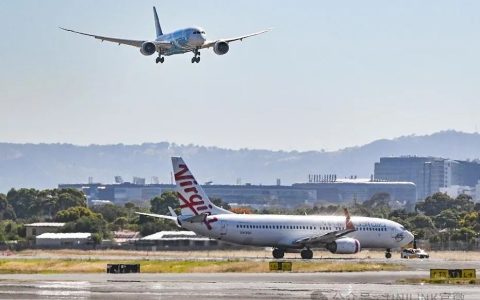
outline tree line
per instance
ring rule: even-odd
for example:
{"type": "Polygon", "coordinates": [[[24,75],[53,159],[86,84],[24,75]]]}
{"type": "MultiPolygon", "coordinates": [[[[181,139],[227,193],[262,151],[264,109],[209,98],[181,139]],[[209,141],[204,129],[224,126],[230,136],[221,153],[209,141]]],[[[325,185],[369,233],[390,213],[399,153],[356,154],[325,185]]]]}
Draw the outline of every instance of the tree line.
{"type": "MultiPolygon", "coordinates": [[[[179,215],[178,201],[174,192],[165,192],[158,196],[151,199],[148,207],[139,207],[133,203],[127,203],[122,206],[110,204],[87,207],[87,200],[83,192],[73,189],[49,189],[45,190],[27,189],[12,189],[6,194],[0,194],[0,241],[25,239],[25,224],[36,222],[63,222],[67,224],[60,230],[64,232],[90,232],[96,241],[112,237],[112,232],[118,230],[126,230],[139,231],[142,236],[165,230],[180,230],[172,221],[143,216],[135,213],[139,211],[160,214],[169,214],[168,206],[175,209],[179,215]]],[[[442,193],[437,193],[416,204],[414,211],[408,212],[391,201],[389,194],[385,193],[378,193],[365,202],[352,204],[349,208],[351,215],[386,218],[402,224],[420,239],[428,239],[433,242],[452,240],[472,242],[477,237],[480,230],[480,203],[474,203],[471,197],[466,195],[460,195],[454,198],[442,193]]],[[[278,208],[273,207],[256,210],[247,206],[231,208],[229,204],[218,198],[211,198],[212,202],[221,207],[237,213],[286,214],[330,215],[335,214],[343,214],[343,205],[325,205],[303,206],[294,209],[278,208]]]]}

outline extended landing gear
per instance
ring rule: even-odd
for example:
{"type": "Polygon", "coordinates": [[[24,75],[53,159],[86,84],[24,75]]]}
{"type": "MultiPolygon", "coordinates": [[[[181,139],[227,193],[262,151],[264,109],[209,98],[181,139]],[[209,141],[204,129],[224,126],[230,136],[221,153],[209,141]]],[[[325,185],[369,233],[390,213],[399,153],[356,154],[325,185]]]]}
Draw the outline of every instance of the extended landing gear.
{"type": "Polygon", "coordinates": [[[165,59],[164,57],[160,56],[156,58],[156,63],[158,64],[159,63],[163,63],[165,59]]]}
{"type": "Polygon", "coordinates": [[[386,249],[385,256],[388,260],[389,259],[392,257],[391,250],[390,249],[386,249]]]}
{"type": "Polygon", "coordinates": [[[285,253],[283,249],[275,248],[274,248],[272,252],[272,254],[275,259],[279,259],[283,258],[285,253]]]}
{"type": "Polygon", "coordinates": [[[304,259],[312,259],[313,257],[313,251],[310,249],[305,249],[301,251],[301,258],[304,259]]]}
{"type": "Polygon", "coordinates": [[[199,63],[200,61],[200,53],[197,48],[194,52],[195,55],[191,60],[192,63],[199,63]]]}

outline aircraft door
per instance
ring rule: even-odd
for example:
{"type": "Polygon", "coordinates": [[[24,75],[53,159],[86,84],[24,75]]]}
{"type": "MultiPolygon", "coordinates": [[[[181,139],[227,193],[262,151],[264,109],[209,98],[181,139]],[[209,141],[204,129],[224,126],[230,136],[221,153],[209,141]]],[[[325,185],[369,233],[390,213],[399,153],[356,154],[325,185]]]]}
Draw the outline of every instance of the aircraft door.
{"type": "Polygon", "coordinates": [[[224,222],[226,221],[221,221],[220,228],[220,235],[222,236],[227,234],[227,231],[228,223],[224,222]]]}

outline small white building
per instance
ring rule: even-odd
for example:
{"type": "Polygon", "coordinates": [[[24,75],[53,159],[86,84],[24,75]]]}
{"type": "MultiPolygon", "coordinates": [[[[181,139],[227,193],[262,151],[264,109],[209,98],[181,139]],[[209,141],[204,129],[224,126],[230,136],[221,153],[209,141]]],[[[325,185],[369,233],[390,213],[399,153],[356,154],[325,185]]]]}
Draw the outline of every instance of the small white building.
{"type": "Polygon", "coordinates": [[[195,232],[189,231],[161,231],[144,237],[140,239],[140,243],[145,244],[158,246],[164,248],[185,249],[198,248],[211,247],[215,247],[219,245],[219,241],[210,239],[210,238],[197,235],[195,232]]]}
{"type": "Polygon", "coordinates": [[[58,232],[60,228],[62,228],[65,224],[66,223],[50,222],[39,222],[37,223],[25,224],[26,230],[26,237],[27,239],[31,239],[35,237],[44,233],[51,233],[58,232]]]}
{"type": "Polygon", "coordinates": [[[91,233],[43,233],[43,234],[36,236],[36,246],[45,247],[72,247],[85,245],[91,242],[91,233]]]}

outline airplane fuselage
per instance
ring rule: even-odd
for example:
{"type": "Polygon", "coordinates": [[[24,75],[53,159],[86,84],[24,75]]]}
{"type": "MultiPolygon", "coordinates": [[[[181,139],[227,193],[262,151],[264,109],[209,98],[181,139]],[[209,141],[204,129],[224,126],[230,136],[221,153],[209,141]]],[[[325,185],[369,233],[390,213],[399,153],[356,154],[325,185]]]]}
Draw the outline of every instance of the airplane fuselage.
{"type": "MultiPolygon", "coordinates": [[[[208,237],[238,244],[267,247],[275,247],[289,249],[302,248],[302,245],[296,245],[295,241],[305,238],[345,229],[345,217],[337,216],[304,216],[229,214],[207,216],[206,223],[181,223],[182,227],[191,230],[208,237]]],[[[395,222],[384,219],[364,217],[352,217],[352,222],[357,230],[346,235],[359,241],[362,248],[370,248],[393,249],[404,246],[413,240],[413,236],[401,225],[395,222]]]]}
{"type": "Polygon", "coordinates": [[[167,50],[160,50],[162,55],[168,56],[176,54],[180,54],[194,51],[203,45],[206,40],[205,36],[205,32],[202,28],[196,27],[189,28],[178,30],[171,33],[160,35],[162,36],[157,37],[155,41],[162,42],[166,42],[171,44],[173,46],[167,50]]]}

